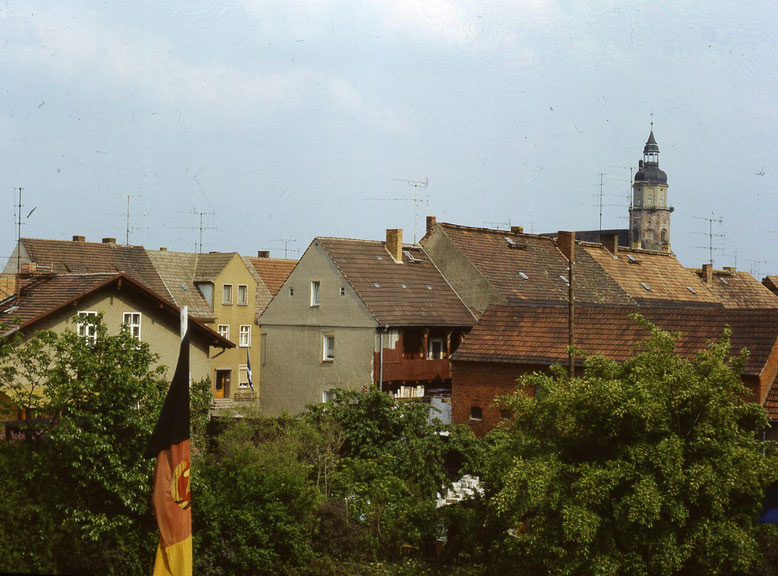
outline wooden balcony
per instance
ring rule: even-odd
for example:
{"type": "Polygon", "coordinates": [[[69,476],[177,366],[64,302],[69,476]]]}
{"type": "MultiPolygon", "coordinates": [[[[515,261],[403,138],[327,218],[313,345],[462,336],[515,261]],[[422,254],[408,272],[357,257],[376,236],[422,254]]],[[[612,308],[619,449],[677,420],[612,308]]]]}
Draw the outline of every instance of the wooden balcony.
{"type": "MultiPolygon", "coordinates": [[[[450,363],[448,359],[437,359],[433,360],[425,359],[401,359],[388,361],[385,357],[383,365],[383,382],[390,382],[417,381],[434,380],[437,376],[442,380],[450,379],[451,375],[450,363]]],[[[377,382],[380,371],[380,360],[376,353],[374,372],[374,376],[377,382]]]]}

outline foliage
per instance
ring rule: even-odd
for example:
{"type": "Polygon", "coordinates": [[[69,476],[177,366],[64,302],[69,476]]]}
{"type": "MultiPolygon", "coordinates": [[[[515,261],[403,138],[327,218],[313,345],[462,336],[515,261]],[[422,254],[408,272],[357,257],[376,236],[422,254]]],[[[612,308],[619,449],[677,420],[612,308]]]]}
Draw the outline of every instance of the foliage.
{"type": "Polygon", "coordinates": [[[506,399],[516,417],[511,429],[495,433],[489,477],[493,498],[490,505],[497,520],[514,530],[495,544],[493,555],[497,568],[521,565],[527,574],[755,574],[761,560],[755,520],[759,513],[764,488],[776,475],[776,460],[757,439],[767,420],[761,406],[748,400],[740,376],[747,354],[732,356],[728,330],[692,360],[681,359],[674,351],[677,335],[666,333],[642,321],[652,334],[640,351],[622,365],[595,356],[587,360],[583,377],[569,379],[560,371],[551,375],[535,375],[521,379],[524,390],[506,399]],[[535,392],[534,398],[525,390],[531,387],[535,392]]]}
{"type": "Polygon", "coordinates": [[[93,344],[69,329],[60,334],[42,330],[26,340],[18,339],[7,343],[3,359],[3,392],[29,416],[48,415],[52,421],[29,420],[24,432],[28,441],[9,442],[2,448],[16,480],[3,485],[17,504],[13,512],[30,514],[30,521],[47,531],[37,538],[31,533],[28,546],[17,549],[12,537],[36,531],[20,519],[4,517],[3,569],[39,571],[43,569],[70,573],[141,574],[149,571],[158,537],[149,499],[154,462],[142,456],[167,391],[164,366],[153,367],[157,359],[146,343],[138,342],[127,330],[115,335],[108,334],[100,316],[79,319],[94,324],[97,338],[93,344]]]}

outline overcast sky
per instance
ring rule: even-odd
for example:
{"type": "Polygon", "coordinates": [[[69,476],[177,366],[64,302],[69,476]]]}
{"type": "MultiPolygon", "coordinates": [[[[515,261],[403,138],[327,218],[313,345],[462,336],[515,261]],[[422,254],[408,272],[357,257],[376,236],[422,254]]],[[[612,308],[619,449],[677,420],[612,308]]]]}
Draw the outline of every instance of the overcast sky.
{"type": "Polygon", "coordinates": [[[204,249],[254,254],[268,248],[274,257],[297,256],[316,235],[381,239],[386,228],[403,227],[406,241],[422,236],[425,216],[472,226],[507,227],[508,223],[536,232],[599,228],[600,180],[603,194],[602,228],[626,228],[631,168],[636,168],[653,119],[662,168],[668,174],[672,248],[686,267],[708,261],[708,218],[722,219],[712,225],[715,267],[734,265],[759,275],[778,274],[778,3],[773,1],[691,2],[500,0],[472,3],[441,0],[102,2],[0,0],[0,223],[0,266],[10,254],[16,238],[14,210],[19,186],[23,187],[22,236],[67,239],[78,233],[93,242],[109,235],[124,243],[129,195],[130,243],[192,252],[197,247],[202,212],[204,249]]]}

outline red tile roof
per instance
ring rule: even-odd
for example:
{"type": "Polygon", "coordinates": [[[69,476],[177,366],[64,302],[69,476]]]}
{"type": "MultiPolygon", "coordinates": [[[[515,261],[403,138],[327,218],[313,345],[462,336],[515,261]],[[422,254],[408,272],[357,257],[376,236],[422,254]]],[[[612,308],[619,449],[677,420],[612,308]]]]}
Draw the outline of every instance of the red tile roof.
{"type": "MultiPolygon", "coordinates": [[[[778,295],[772,293],[768,286],[764,285],[747,272],[731,269],[713,270],[713,280],[705,285],[710,291],[726,308],[778,308],[778,295]]],[[[693,270],[702,280],[704,276],[702,270],[693,270]]]]}
{"type": "MultiPolygon", "coordinates": [[[[639,308],[595,306],[578,306],[575,313],[575,345],[588,353],[600,353],[613,360],[626,360],[639,343],[647,338],[649,332],[629,318],[630,313],[638,312],[662,329],[682,332],[677,348],[682,356],[691,357],[709,341],[717,339],[727,324],[732,330],[733,351],[748,348],[751,353],[744,372],[750,375],[759,375],[778,339],[778,309],[672,308],[639,308]]],[[[453,361],[477,361],[537,365],[547,365],[567,362],[568,312],[565,306],[491,306],[452,356],[453,361]]]]}
{"type": "Polygon", "coordinates": [[[778,297],[778,276],[767,276],[763,279],[762,284],[770,290],[774,294],[778,297]]]}
{"type": "Polygon", "coordinates": [[[423,250],[419,246],[403,245],[404,254],[402,263],[395,262],[386,249],[384,242],[377,241],[331,238],[317,238],[314,242],[318,241],[381,326],[472,326],[475,319],[423,250]]]}
{"type": "MultiPolygon", "coordinates": [[[[524,302],[549,303],[566,301],[568,297],[568,285],[562,278],[568,276],[568,261],[557,248],[556,240],[548,237],[481,228],[466,227],[447,223],[436,224],[495,290],[501,294],[507,303],[520,303],[524,302]]],[[[581,302],[617,305],[631,305],[635,303],[628,293],[612,279],[579,243],[575,250],[575,280],[576,300],[581,302]]]]}
{"type": "Polygon", "coordinates": [[[773,385],[764,402],[763,405],[768,414],[769,419],[774,421],[778,421],[778,382],[775,382],[773,385]]]}
{"type": "Polygon", "coordinates": [[[248,259],[255,269],[259,276],[273,296],[278,292],[285,281],[296,265],[298,261],[290,259],[277,259],[248,257],[248,259]]]}
{"type": "MultiPolygon", "coordinates": [[[[124,274],[110,273],[92,273],[90,274],[37,274],[23,280],[19,298],[10,298],[0,303],[0,322],[9,326],[3,336],[30,326],[54,313],[70,307],[74,302],[108,286],[115,286],[124,290],[132,290],[152,302],[155,308],[164,314],[179,315],[179,308],[150,290],[140,282],[124,274]]],[[[189,320],[193,327],[212,341],[211,345],[231,348],[235,345],[190,315],[189,320]]]]}
{"type": "Polygon", "coordinates": [[[125,246],[112,243],[100,243],[24,238],[21,241],[26,252],[32,262],[37,264],[39,268],[55,273],[123,273],[139,281],[168,301],[173,302],[172,297],[153,265],[143,246],[125,246]]]}

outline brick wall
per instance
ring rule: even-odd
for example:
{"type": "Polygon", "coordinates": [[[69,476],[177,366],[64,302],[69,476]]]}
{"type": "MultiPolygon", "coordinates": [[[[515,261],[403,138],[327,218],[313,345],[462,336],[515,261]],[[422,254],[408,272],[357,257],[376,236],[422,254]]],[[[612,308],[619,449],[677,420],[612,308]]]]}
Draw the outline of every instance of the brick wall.
{"type": "Polygon", "coordinates": [[[478,437],[482,437],[502,420],[500,406],[493,405],[496,396],[512,394],[517,388],[516,378],[537,370],[537,366],[528,367],[519,365],[481,362],[468,362],[452,361],[452,424],[465,424],[470,426],[478,437]],[[481,420],[471,419],[471,410],[473,406],[481,408],[482,416],[481,420]]]}

